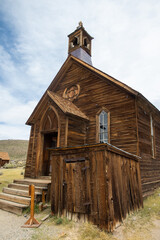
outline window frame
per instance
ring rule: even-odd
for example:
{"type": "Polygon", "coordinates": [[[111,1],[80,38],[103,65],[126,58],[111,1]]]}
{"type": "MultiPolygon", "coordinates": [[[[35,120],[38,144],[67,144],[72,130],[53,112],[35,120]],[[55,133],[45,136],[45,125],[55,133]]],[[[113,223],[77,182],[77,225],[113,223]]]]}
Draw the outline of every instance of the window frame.
{"type": "Polygon", "coordinates": [[[102,112],[103,111],[107,113],[108,117],[108,121],[107,125],[108,129],[108,142],[106,143],[110,143],[110,112],[109,110],[105,108],[102,108],[97,112],[96,117],[96,143],[100,143],[100,136],[99,138],[100,134],[100,123],[99,119],[100,115],[102,112]]]}
{"type": "Polygon", "coordinates": [[[152,158],[155,158],[156,154],[155,138],[155,129],[154,122],[152,114],[150,114],[150,131],[151,145],[151,150],[152,158]]]}

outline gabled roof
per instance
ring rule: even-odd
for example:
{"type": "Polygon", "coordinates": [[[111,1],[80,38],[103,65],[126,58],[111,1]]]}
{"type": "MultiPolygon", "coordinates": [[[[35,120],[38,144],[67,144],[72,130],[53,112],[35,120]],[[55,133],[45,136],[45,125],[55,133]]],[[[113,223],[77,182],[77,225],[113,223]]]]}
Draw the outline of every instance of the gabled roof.
{"type": "MultiPolygon", "coordinates": [[[[113,84],[132,95],[136,97],[138,96],[142,98],[145,101],[159,113],[160,113],[158,109],[143,96],[142,94],[116,79],[111,76],[107,74],[79,59],[72,55],[69,55],[68,57],[53,80],[35,108],[30,117],[26,123],[27,124],[31,124],[33,117],[39,106],[43,101],[47,93],[47,91],[51,91],[53,92],[55,91],[58,84],[63,78],[67,71],[73,63],[76,63],[92,72],[94,74],[95,74],[102,79],[109,82],[109,83],[113,84]]],[[[63,109],[65,112],[64,108],[66,107],[65,105],[62,107],[63,104],[62,103],[63,99],[65,101],[61,96],[61,106],[63,109]]],[[[87,119],[86,115],[84,118],[87,119]]],[[[73,104],[76,108],[79,109],[73,104]]],[[[68,111],[67,109],[66,112],[68,111]]]]}
{"type": "Polygon", "coordinates": [[[68,35],[69,38],[72,34],[73,35],[81,30],[85,32],[85,34],[91,39],[95,39],[91,36],[90,35],[85,29],[83,26],[83,23],[80,27],[80,24],[78,28],[77,26],[77,29],[68,35]]]}
{"type": "Polygon", "coordinates": [[[9,162],[10,159],[9,154],[6,152],[0,152],[0,159],[4,160],[8,160],[9,162]]]}
{"type": "Polygon", "coordinates": [[[139,92],[135,90],[127,85],[109,75],[94,67],[79,59],[74,56],[70,55],[65,62],[56,76],[50,85],[48,89],[50,89],[51,86],[53,89],[54,90],[61,79],[60,77],[61,71],[64,74],[63,70],[66,69],[66,65],[70,66],[70,62],[75,62],[79,64],[92,72],[107,81],[126,91],[132,95],[136,97],[140,97],[141,98],[146,102],[159,113],[160,113],[160,111],[147,99],[139,92]]]}
{"type": "Polygon", "coordinates": [[[69,56],[64,63],[54,79],[50,85],[48,89],[53,88],[55,89],[59,81],[61,81],[62,78],[61,77],[62,73],[64,75],[65,73],[71,65],[71,63],[75,62],[86,68],[91,71],[95,74],[96,74],[100,77],[101,77],[105,80],[116,85],[124,90],[125,90],[131,94],[137,96],[138,94],[139,93],[127,85],[114,78],[107,74],[103,72],[89,64],[87,64],[87,63],[72,55],[69,55],[69,56]]]}
{"type": "Polygon", "coordinates": [[[86,120],[89,120],[89,118],[76,106],[70,101],[66,99],[65,99],[57,94],[54,93],[50,91],[47,91],[48,96],[54,101],[57,105],[65,114],[69,114],[74,115],[78,117],[82,118],[86,120]]]}
{"type": "Polygon", "coordinates": [[[42,103],[43,103],[47,96],[59,107],[64,114],[68,115],[72,115],[78,117],[79,117],[85,120],[89,120],[89,118],[76,106],[70,101],[66,99],[65,99],[57,94],[51,91],[49,91],[47,90],[44,95],[43,97],[35,109],[30,117],[26,123],[27,124],[32,124],[34,116],[39,109],[41,104],[42,103]]]}

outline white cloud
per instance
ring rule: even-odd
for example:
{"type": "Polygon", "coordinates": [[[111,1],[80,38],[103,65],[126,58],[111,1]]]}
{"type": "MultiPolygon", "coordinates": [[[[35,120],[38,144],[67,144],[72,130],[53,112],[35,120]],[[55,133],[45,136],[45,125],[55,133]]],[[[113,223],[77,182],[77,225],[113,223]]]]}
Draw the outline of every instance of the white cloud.
{"type": "MultiPolygon", "coordinates": [[[[9,46],[8,48],[2,42],[0,48],[0,107],[1,111],[0,122],[5,122],[10,128],[10,132],[6,134],[7,138],[17,138],[26,131],[30,131],[25,127],[24,132],[22,127],[34,108],[35,104],[40,98],[67,57],[67,52],[68,42],[67,35],[74,31],[80,20],[82,20],[87,31],[94,37],[92,51],[93,55],[92,59],[94,66],[109,74],[127,84],[140,92],[158,107],[160,107],[160,99],[159,84],[160,70],[159,66],[160,58],[160,17],[159,13],[160,7],[160,2],[156,0],[137,1],[115,0],[111,1],[107,0],[78,1],[68,0],[44,0],[13,0],[0,1],[1,8],[0,11],[1,15],[0,19],[3,23],[0,29],[4,28],[4,24],[8,31],[6,31],[6,38],[8,37],[9,46]],[[8,36],[8,32],[13,32],[8,36]],[[16,128],[18,128],[16,137],[16,128]]],[[[0,130],[1,135],[1,139],[5,137],[5,133],[2,129],[4,124],[0,130]]]]}
{"type": "Polygon", "coordinates": [[[4,140],[7,139],[18,139],[22,140],[25,139],[29,139],[30,126],[29,128],[29,126],[17,125],[0,125],[0,139],[4,140]]]}
{"type": "Polygon", "coordinates": [[[7,89],[4,89],[1,85],[0,90],[0,103],[1,115],[0,122],[4,122],[7,124],[21,124],[26,122],[29,116],[33,110],[37,103],[37,101],[29,101],[25,103],[21,103],[21,102],[17,100],[17,98],[12,96],[8,91],[7,89]]]}

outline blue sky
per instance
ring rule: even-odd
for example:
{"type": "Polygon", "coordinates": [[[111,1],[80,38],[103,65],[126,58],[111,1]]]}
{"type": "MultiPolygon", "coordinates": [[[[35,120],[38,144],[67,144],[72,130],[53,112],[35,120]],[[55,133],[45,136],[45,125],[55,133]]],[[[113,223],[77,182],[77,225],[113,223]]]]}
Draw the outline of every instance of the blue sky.
{"type": "Polygon", "coordinates": [[[86,30],[94,37],[92,51],[92,61],[94,66],[123,82],[140,92],[160,110],[160,66],[160,0],[141,0],[137,1],[121,0],[76,0],[19,0],[0,0],[0,139],[29,139],[30,127],[25,125],[25,123],[44,92],[58,71],[67,57],[68,40],[67,35],[76,29],[79,21],[82,21],[86,30]]]}

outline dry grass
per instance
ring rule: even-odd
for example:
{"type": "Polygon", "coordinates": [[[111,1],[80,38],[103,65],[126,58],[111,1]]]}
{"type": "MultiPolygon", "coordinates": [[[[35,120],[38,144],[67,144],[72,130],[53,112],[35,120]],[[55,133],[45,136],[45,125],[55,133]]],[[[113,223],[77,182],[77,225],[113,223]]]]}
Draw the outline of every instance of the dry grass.
{"type": "Polygon", "coordinates": [[[32,240],[36,239],[38,240],[42,239],[53,240],[59,240],[63,239],[68,240],[123,240],[152,240],[159,239],[156,234],[160,235],[160,231],[159,224],[155,231],[154,223],[155,219],[160,219],[160,189],[155,192],[155,194],[147,198],[144,202],[144,208],[138,211],[131,214],[125,219],[123,223],[119,228],[115,230],[113,234],[110,234],[106,232],[102,231],[97,227],[89,223],[75,223],[71,221],[64,219],[53,217],[49,218],[46,222],[43,223],[40,229],[35,232],[32,236],[32,240]]]}
{"type": "MultiPolygon", "coordinates": [[[[155,194],[147,198],[144,202],[144,208],[138,211],[131,214],[125,219],[123,223],[113,234],[109,234],[99,229],[95,226],[91,224],[85,223],[76,223],[68,220],[64,218],[50,217],[43,223],[39,229],[33,230],[32,239],[40,240],[44,239],[49,240],[59,240],[63,239],[68,240],[126,240],[148,240],[159,239],[160,233],[160,189],[155,192],[155,194]],[[158,227],[153,224],[158,221],[158,227]],[[156,239],[155,234],[159,235],[156,239]]],[[[6,186],[15,179],[23,179],[23,175],[20,173],[25,170],[21,168],[17,168],[15,169],[0,169],[0,171],[4,174],[0,176],[0,190],[1,192],[2,187],[6,186]]],[[[50,213],[50,207],[36,216],[38,220],[42,219],[44,216],[50,213]]]]}
{"type": "Polygon", "coordinates": [[[20,168],[15,168],[13,169],[0,169],[0,173],[1,171],[2,175],[0,175],[0,192],[2,191],[3,187],[7,187],[8,184],[13,182],[14,179],[22,179],[25,177],[22,175],[21,174],[22,171],[24,174],[24,169],[20,168]]]}
{"type": "Polygon", "coordinates": [[[153,239],[152,237],[153,233],[152,230],[154,227],[154,219],[159,219],[160,221],[160,189],[158,189],[155,193],[155,194],[151,196],[144,200],[144,208],[138,211],[133,213],[126,218],[122,226],[123,230],[122,232],[123,236],[122,240],[123,239],[128,240],[135,240],[133,239],[140,240],[144,240],[153,239]]]}
{"type": "Polygon", "coordinates": [[[28,146],[28,141],[26,140],[0,140],[0,151],[4,152],[8,152],[10,157],[10,160],[19,161],[25,161],[26,159],[27,152],[28,146]]]}
{"type": "Polygon", "coordinates": [[[89,223],[85,223],[84,225],[83,223],[79,229],[79,238],[77,239],[84,240],[93,240],[91,239],[98,240],[116,240],[116,239],[113,235],[100,230],[99,228],[89,223]]]}

